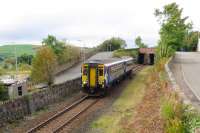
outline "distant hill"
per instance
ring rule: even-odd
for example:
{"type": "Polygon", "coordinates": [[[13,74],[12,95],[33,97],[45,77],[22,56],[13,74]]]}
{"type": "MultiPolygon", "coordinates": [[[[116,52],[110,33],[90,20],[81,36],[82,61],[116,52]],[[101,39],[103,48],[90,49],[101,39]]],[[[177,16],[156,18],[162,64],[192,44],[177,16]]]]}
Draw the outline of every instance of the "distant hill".
{"type": "Polygon", "coordinates": [[[14,57],[15,55],[15,47],[16,49],[17,56],[19,56],[23,54],[29,54],[33,55],[35,54],[35,50],[32,48],[36,46],[35,45],[25,44],[17,44],[13,45],[6,45],[0,46],[0,56],[1,58],[14,57]]]}

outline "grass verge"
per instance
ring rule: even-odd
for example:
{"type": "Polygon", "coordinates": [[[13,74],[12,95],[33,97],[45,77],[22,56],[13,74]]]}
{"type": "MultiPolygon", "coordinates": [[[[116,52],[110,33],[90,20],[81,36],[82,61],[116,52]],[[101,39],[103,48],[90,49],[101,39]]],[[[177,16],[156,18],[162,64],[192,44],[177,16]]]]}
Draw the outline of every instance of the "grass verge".
{"type": "Polygon", "coordinates": [[[91,127],[94,129],[102,130],[102,132],[109,133],[124,132],[125,130],[123,127],[123,125],[130,122],[135,112],[134,108],[137,106],[137,105],[142,99],[145,93],[146,84],[148,75],[149,75],[150,67],[147,67],[136,75],[136,76],[130,83],[130,84],[125,87],[124,90],[119,99],[116,100],[112,106],[112,110],[101,117],[92,123],[91,127]]]}

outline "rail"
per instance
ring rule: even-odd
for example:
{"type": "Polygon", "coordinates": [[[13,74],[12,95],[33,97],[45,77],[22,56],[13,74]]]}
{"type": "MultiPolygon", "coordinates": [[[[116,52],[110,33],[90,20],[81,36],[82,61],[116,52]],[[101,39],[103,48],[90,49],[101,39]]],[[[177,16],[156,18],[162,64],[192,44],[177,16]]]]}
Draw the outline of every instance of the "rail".
{"type": "Polygon", "coordinates": [[[67,112],[70,111],[70,110],[78,105],[88,98],[90,97],[87,95],[85,96],[72,104],[69,106],[65,108],[61,111],[57,113],[45,121],[39,124],[27,131],[27,133],[31,133],[35,132],[43,127],[55,119],[67,112]]]}

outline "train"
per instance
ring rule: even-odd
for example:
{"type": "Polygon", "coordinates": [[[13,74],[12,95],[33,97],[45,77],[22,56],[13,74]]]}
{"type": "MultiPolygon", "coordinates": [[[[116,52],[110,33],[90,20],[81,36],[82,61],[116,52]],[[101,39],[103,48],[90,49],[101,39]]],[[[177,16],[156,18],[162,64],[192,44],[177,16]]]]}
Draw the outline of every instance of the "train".
{"type": "Polygon", "coordinates": [[[127,77],[131,75],[134,62],[136,60],[130,57],[128,58],[119,59],[115,60],[114,59],[100,60],[93,60],[83,63],[81,69],[81,87],[83,92],[88,94],[91,95],[101,95],[103,96],[107,94],[109,88],[114,84],[127,77]]]}

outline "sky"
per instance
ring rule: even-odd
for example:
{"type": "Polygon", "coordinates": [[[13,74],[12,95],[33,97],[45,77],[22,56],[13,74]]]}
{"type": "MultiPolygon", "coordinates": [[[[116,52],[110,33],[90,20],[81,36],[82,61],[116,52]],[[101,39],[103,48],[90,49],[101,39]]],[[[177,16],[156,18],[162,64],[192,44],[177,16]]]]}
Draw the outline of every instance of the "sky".
{"type": "Polygon", "coordinates": [[[189,20],[193,22],[195,29],[200,30],[200,18],[199,20],[200,7],[199,9],[200,1],[196,0],[146,0],[0,0],[0,44],[15,43],[29,43],[40,44],[43,38],[47,37],[48,34],[55,35],[58,39],[62,39],[74,44],[81,46],[93,47],[112,37],[120,37],[127,41],[128,47],[135,47],[134,41],[137,36],[141,36],[143,40],[147,45],[152,46],[156,45],[159,39],[159,34],[158,34],[160,26],[157,21],[154,15],[154,11],[157,7],[161,9],[164,5],[174,2],[178,3],[184,9],[183,16],[189,16],[189,20]]]}

